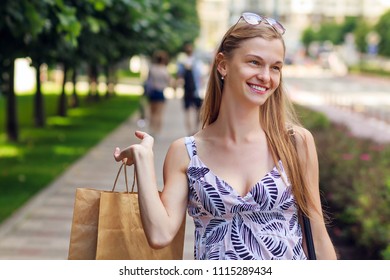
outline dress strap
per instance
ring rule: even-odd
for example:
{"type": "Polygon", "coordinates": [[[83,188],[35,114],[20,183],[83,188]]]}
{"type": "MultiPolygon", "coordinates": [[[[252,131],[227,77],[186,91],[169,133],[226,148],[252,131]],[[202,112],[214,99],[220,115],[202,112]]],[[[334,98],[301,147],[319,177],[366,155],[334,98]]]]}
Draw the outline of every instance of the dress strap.
{"type": "Polygon", "coordinates": [[[189,157],[192,158],[197,153],[196,150],[195,140],[193,136],[188,136],[190,137],[185,137],[185,143],[189,157]]]}

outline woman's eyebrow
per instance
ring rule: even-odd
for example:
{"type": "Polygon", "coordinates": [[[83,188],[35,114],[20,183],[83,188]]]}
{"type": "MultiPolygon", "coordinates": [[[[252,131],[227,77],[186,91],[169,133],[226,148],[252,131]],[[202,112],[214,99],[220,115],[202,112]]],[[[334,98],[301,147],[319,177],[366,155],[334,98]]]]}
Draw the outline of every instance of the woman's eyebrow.
{"type": "MultiPolygon", "coordinates": [[[[253,54],[249,54],[245,56],[249,57],[253,57],[259,60],[264,61],[266,61],[261,56],[253,54]]],[[[273,64],[282,64],[285,62],[278,60],[272,63],[273,64]]]]}

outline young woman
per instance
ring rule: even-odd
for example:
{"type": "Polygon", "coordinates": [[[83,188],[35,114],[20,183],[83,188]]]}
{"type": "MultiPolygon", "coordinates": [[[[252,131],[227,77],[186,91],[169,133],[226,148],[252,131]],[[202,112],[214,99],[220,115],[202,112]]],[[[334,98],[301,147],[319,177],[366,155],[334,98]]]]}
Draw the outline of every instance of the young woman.
{"type": "Polygon", "coordinates": [[[336,259],[336,254],[326,229],[322,212],[319,192],[317,155],[314,141],[310,132],[297,124],[282,84],[282,71],[285,52],[283,36],[285,29],[276,20],[245,12],[235,25],[227,31],[216,53],[202,110],[203,128],[193,136],[176,140],[169,148],[164,165],[164,187],[161,198],[157,192],[153,158],[153,138],[144,132],[135,132],[141,142],[122,150],[116,148],[114,156],[117,161],[126,160],[129,165],[134,164],[138,178],[140,211],[149,243],[155,247],[163,247],[170,243],[178,230],[187,210],[195,224],[195,259],[307,259],[300,220],[300,211],[310,217],[317,259],[336,259]]]}
{"type": "Polygon", "coordinates": [[[148,74],[147,85],[148,90],[147,95],[150,106],[150,132],[154,137],[158,137],[161,131],[163,115],[165,105],[165,101],[164,90],[168,87],[172,80],[167,68],[168,60],[168,55],[165,51],[159,50],[153,54],[152,61],[148,74]]]}
{"type": "Polygon", "coordinates": [[[200,120],[199,115],[202,103],[202,99],[200,96],[201,85],[202,81],[201,69],[200,61],[194,53],[193,47],[192,43],[186,43],[184,46],[184,55],[179,59],[177,76],[179,81],[182,81],[183,85],[184,93],[183,99],[184,105],[184,111],[185,125],[187,130],[189,134],[196,132],[200,127],[200,120]]]}

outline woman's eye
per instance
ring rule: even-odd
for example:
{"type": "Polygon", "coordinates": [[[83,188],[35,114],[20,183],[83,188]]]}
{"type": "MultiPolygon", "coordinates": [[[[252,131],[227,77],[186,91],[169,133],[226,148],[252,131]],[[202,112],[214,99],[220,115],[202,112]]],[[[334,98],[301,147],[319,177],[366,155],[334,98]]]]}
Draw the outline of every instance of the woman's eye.
{"type": "Polygon", "coordinates": [[[259,65],[259,62],[255,60],[253,60],[248,63],[255,65],[259,65]]]}
{"type": "Polygon", "coordinates": [[[282,68],[278,66],[274,66],[273,69],[273,70],[278,71],[282,70],[280,69],[282,68]]]}

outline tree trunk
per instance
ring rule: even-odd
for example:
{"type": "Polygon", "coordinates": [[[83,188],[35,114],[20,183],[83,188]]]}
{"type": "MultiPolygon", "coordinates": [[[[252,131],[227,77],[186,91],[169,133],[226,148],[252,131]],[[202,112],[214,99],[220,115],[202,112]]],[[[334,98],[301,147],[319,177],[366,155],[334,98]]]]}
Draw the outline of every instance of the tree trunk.
{"type": "Polygon", "coordinates": [[[76,89],[77,79],[77,72],[76,67],[73,67],[72,76],[73,90],[71,104],[72,108],[75,108],[79,106],[79,100],[76,89]]]}
{"type": "Polygon", "coordinates": [[[19,137],[18,125],[17,110],[17,102],[15,93],[14,88],[14,59],[8,59],[3,61],[4,71],[3,79],[4,87],[4,92],[7,99],[6,125],[6,129],[7,137],[10,141],[14,141],[17,142],[19,137]]]}
{"type": "Polygon", "coordinates": [[[92,65],[90,66],[89,77],[89,93],[88,95],[89,99],[96,101],[98,101],[100,98],[98,91],[98,72],[97,67],[96,65],[92,65]]]}
{"type": "Polygon", "coordinates": [[[67,98],[65,89],[67,73],[68,72],[68,68],[67,64],[64,64],[63,75],[62,87],[62,91],[59,100],[58,111],[58,115],[61,116],[65,117],[67,114],[67,98]]]}
{"type": "Polygon", "coordinates": [[[34,118],[36,127],[44,127],[45,125],[44,103],[44,101],[43,96],[41,88],[40,69],[41,63],[36,64],[36,93],[34,99],[34,118]]]}
{"type": "Polygon", "coordinates": [[[112,83],[111,82],[110,67],[107,65],[105,65],[104,68],[104,70],[106,78],[106,88],[107,88],[105,96],[107,100],[111,95],[111,90],[112,92],[111,85],[112,83]]]}

